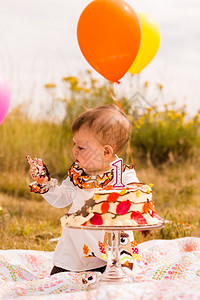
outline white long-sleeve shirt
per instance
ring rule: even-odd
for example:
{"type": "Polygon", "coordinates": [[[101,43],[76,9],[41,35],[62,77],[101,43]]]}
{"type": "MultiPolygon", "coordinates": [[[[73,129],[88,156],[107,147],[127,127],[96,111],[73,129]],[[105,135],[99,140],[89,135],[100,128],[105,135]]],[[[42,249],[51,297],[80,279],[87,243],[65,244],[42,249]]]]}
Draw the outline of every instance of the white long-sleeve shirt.
{"type": "MultiPolygon", "coordinates": [[[[55,266],[72,271],[83,271],[105,266],[107,262],[102,258],[106,258],[100,250],[100,246],[105,242],[105,231],[95,230],[85,230],[79,229],[63,228],[62,233],[54,253],[53,262],[55,266]]],[[[80,209],[84,205],[86,200],[90,198],[94,194],[94,189],[81,189],[73,184],[68,176],[60,186],[57,185],[49,190],[48,192],[42,195],[46,201],[55,207],[62,208],[67,206],[72,203],[69,213],[74,213],[80,209]]],[[[122,182],[125,184],[129,184],[135,182],[139,182],[134,169],[130,169],[126,168],[122,175],[122,182]]],[[[134,240],[133,234],[129,231],[129,236],[130,240],[134,240]]],[[[109,184],[110,185],[114,184],[112,180],[109,184]]]]}

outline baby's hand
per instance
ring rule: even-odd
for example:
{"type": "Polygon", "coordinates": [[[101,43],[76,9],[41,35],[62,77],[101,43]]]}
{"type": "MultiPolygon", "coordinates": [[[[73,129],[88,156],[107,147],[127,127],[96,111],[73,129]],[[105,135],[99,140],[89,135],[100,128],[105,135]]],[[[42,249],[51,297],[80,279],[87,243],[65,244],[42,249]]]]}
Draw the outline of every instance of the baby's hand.
{"type": "Polygon", "coordinates": [[[30,166],[30,174],[33,179],[39,184],[42,184],[48,181],[50,181],[50,173],[46,166],[42,160],[43,159],[37,158],[39,159],[35,158],[33,161],[29,155],[26,156],[27,160],[30,166]]]}

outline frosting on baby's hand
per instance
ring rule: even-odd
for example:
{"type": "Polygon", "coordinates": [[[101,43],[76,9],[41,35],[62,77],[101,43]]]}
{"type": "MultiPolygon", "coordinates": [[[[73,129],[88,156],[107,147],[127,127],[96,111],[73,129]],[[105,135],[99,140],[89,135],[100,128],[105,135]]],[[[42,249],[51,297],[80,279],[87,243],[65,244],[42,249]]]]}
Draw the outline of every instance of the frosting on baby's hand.
{"type": "Polygon", "coordinates": [[[27,160],[30,166],[30,174],[31,176],[35,181],[29,184],[30,190],[30,192],[38,193],[43,194],[47,192],[48,192],[51,187],[55,187],[57,183],[57,180],[53,179],[51,179],[50,173],[48,169],[42,160],[43,159],[37,158],[36,157],[33,161],[29,155],[26,156],[27,160]]]}
{"type": "Polygon", "coordinates": [[[33,161],[29,155],[26,156],[27,160],[30,166],[30,174],[33,179],[39,184],[42,184],[48,181],[50,181],[51,177],[50,178],[50,173],[48,169],[42,160],[43,159],[38,158],[34,158],[34,160],[33,161]]]}

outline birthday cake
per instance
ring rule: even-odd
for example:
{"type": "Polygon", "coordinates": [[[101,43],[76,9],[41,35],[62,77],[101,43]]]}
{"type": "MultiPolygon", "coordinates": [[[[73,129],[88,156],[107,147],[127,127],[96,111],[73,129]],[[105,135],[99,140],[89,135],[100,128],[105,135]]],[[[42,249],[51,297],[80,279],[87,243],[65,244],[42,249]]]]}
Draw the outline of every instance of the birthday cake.
{"type": "Polygon", "coordinates": [[[108,186],[99,189],[95,192],[93,197],[87,200],[82,208],[73,214],[67,214],[61,218],[61,223],[62,227],[69,226],[78,226],[82,225],[87,226],[95,225],[102,226],[130,226],[153,225],[157,224],[163,219],[156,213],[152,197],[152,192],[151,185],[149,185],[138,183],[136,183],[122,188],[116,188],[112,186],[108,186]]]}

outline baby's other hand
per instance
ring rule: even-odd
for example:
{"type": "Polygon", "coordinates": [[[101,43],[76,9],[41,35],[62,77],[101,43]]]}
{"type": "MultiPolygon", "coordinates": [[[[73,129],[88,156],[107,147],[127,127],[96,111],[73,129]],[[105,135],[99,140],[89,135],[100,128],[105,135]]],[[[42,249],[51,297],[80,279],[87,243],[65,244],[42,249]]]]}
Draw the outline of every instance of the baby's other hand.
{"type": "Polygon", "coordinates": [[[34,160],[33,161],[29,155],[26,156],[28,162],[30,166],[30,174],[31,176],[37,183],[42,184],[50,180],[50,173],[46,166],[42,160],[43,159],[38,158],[34,158],[34,160]]]}

